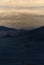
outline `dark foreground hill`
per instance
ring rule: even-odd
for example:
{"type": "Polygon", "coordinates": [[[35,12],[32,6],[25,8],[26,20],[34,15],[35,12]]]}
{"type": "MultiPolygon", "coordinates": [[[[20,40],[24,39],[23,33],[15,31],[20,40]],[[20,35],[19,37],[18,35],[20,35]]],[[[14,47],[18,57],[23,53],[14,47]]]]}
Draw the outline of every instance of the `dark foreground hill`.
{"type": "Polygon", "coordinates": [[[11,28],[0,26],[0,65],[29,65],[27,64],[32,65],[44,65],[44,25],[43,27],[37,28],[33,30],[29,31],[31,30],[21,30],[23,29],[19,30],[18,30],[11,28]]]}
{"type": "Polygon", "coordinates": [[[40,27],[41,28],[36,28],[36,29],[29,31],[31,30],[26,30],[20,29],[22,30],[17,30],[13,28],[3,27],[5,26],[0,26],[0,38],[9,37],[14,37],[15,39],[18,38],[19,40],[19,38],[23,40],[34,41],[44,41],[44,26],[40,27]]]}

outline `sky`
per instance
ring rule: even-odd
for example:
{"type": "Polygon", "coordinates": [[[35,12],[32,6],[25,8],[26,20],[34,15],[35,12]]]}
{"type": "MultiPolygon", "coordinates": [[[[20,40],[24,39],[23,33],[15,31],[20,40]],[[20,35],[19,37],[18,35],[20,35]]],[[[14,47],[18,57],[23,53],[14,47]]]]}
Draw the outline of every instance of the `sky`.
{"type": "Polygon", "coordinates": [[[43,14],[44,12],[44,0],[0,0],[0,11],[4,11],[13,10],[21,11],[22,12],[23,11],[30,12],[34,12],[37,13],[35,12],[39,13],[39,12],[43,14]]]}
{"type": "Polygon", "coordinates": [[[37,6],[44,5],[44,0],[0,0],[0,5],[5,5],[12,6],[10,5],[15,6],[37,6]]]}
{"type": "MultiPolygon", "coordinates": [[[[0,0],[0,12],[4,12],[4,14],[2,13],[0,16],[4,17],[5,16],[10,14],[10,16],[13,15],[15,11],[15,15],[17,11],[18,13],[26,13],[27,14],[27,13],[30,14],[31,13],[31,14],[37,14],[38,15],[41,14],[41,15],[44,15],[44,0],[0,0]],[[9,12],[9,14],[7,12],[9,12]],[[6,12],[6,13],[5,12],[6,12]],[[12,12],[12,13],[11,13],[12,12]]],[[[22,22],[22,19],[20,18],[21,20],[18,20],[18,23],[17,20],[15,22],[16,22],[16,24],[14,24],[14,25],[12,24],[11,26],[13,25],[13,26],[15,25],[15,26],[20,26],[21,27],[22,26],[23,27],[22,25],[24,25],[24,26],[36,26],[37,25],[37,26],[44,25],[44,16],[42,20],[40,17],[36,20],[36,22],[34,22],[36,18],[34,17],[33,19],[34,19],[34,21],[32,20],[32,22],[30,21],[30,19],[28,20],[28,17],[25,23],[24,21],[22,22]],[[37,20],[38,20],[38,23],[37,23],[37,20]],[[20,22],[21,25],[19,25],[20,22]],[[41,20],[39,21],[39,19],[41,20]],[[27,20],[29,21],[27,22],[27,20]],[[19,21],[21,21],[19,22],[19,21]],[[25,25],[25,24],[27,24],[25,25]],[[34,18],[35,18],[35,19],[34,18]],[[42,22],[43,21],[43,22],[42,22]],[[29,25],[28,25],[29,24],[29,25]]],[[[0,21],[0,25],[6,25],[7,27],[8,25],[10,26],[9,24],[7,25],[8,22],[10,23],[13,23],[13,21],[5,21],[5,20],[4,21],[0,21]]],[[[20,16],[19,17],[20,17],[20,16]]]]}

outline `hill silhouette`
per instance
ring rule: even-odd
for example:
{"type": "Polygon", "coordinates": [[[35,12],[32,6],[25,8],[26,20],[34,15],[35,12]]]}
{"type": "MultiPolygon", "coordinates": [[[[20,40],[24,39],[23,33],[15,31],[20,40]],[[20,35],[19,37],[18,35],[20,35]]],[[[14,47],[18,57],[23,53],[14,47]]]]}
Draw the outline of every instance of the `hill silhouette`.
{"type": "Polygon", "coordinates": [[[27,64],[32,65],[44,65],[44,26],[37,28],[33,30],[26,30],[20,29],[22,30],[17,30],[13,28],[11,28],[0,26],[0,65],[27,65],[25,64],[29,65],[27,64]]]}
{"type": "Polygon", "coordinates": [[[39,41],[44,41],[44,26],[37,28],[31,31],[30,32],[30,40],[39,41]]]}
{"type": "Polygon", "coordinates": [[[39,40],[44,41],[44,26],[31,30],[22,30],[24,29],[17,30],[13,28],[3,27],[5,26],[0,26],[0,38],[7,37],[15,37],[16,39],[16,37],[21,39],[22,40],[35,41],[41,41],[39,40]]]}

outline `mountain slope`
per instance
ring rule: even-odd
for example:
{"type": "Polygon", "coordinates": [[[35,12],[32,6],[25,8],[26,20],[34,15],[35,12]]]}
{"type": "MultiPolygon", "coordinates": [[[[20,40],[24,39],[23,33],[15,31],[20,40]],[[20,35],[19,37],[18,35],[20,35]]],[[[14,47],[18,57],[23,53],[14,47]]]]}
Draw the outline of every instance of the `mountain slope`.
{"type": "Polygon", "coordinates": [[[33,41],[44,41],[44,26],[40,27],[30,31],[31,30],[22,30],[24,29],[18,30],[11,28],[0,26],[0,38],[7,37],[12,37],[17,38],[22,40],[33,41]]]}
{"type": "Polygon", "coordinates": [[[44,42],[41,42],[41,41],[44,41],[44,26],[30,31],[30,30],[16,30],[16,29],[11,29],[6,27],[2,27],[2,26],[0,27],[0,32],[1,34],[0,35],[1,37],[0,37],[0,65],[26,65],[26,64],[33,64],[34,65],[35,64],[35,65],[44,65],[44,42]],[[12,34],[13,34],[13,35],[12,34]],[[4,35],[4,36],[3,36],[4,35]],[[39,42],[40,41],[40,42],[39,42]]]}

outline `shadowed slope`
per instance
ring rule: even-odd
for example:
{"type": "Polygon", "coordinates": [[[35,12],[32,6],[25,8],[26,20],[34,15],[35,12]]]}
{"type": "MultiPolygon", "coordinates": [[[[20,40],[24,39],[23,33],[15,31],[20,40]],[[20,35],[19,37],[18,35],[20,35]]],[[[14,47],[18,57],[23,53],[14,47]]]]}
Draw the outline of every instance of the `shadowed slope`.
{"type": "Polygon", "coordinates": [[[1,39],[0,39],[0,65],[26,65],[26,64],[44,65],[44,42],[43,41],[44,41],[44,26],[30,31],[30,30],[14,30],[12,29],[12,30],[10,28],[6,28],[6,27],[0,27],[0,32],[1,34],[0,35],[4,35],[4,36],[2,36],[2,38],[0,37],[1,39]],[[2,31],[4,32],[2,33],[2,31]],[[6,28],[6,31],[5,28],[6,28]],[[14,34],[13,34],[14,31],[14,34]],[[5,33],[6,33],[6,36],[5,33]],[[41,36],[43,36],[41,37],[41,36]],[[41,41],[39,42],[39,41],[41,41]],[[13,35],[12,34],[13,34],[13,35]],[[41,39],[41,40],[40,39],[41,39]],[[42,41],[42,42],[41,42],[42,41]]]}
{"type": "Polygon", "coordinates": [[[22,40],[26,40],[30,41],[28,40],[33,41],[41,41],[39,40],[44,41],[44,26],[40,27],[30,31],[31,30],[22,30],[24,29],[18,30],[11,28],[0,26],[0,38],[7,37],[12,37],[17,38],[22,40]]]}

